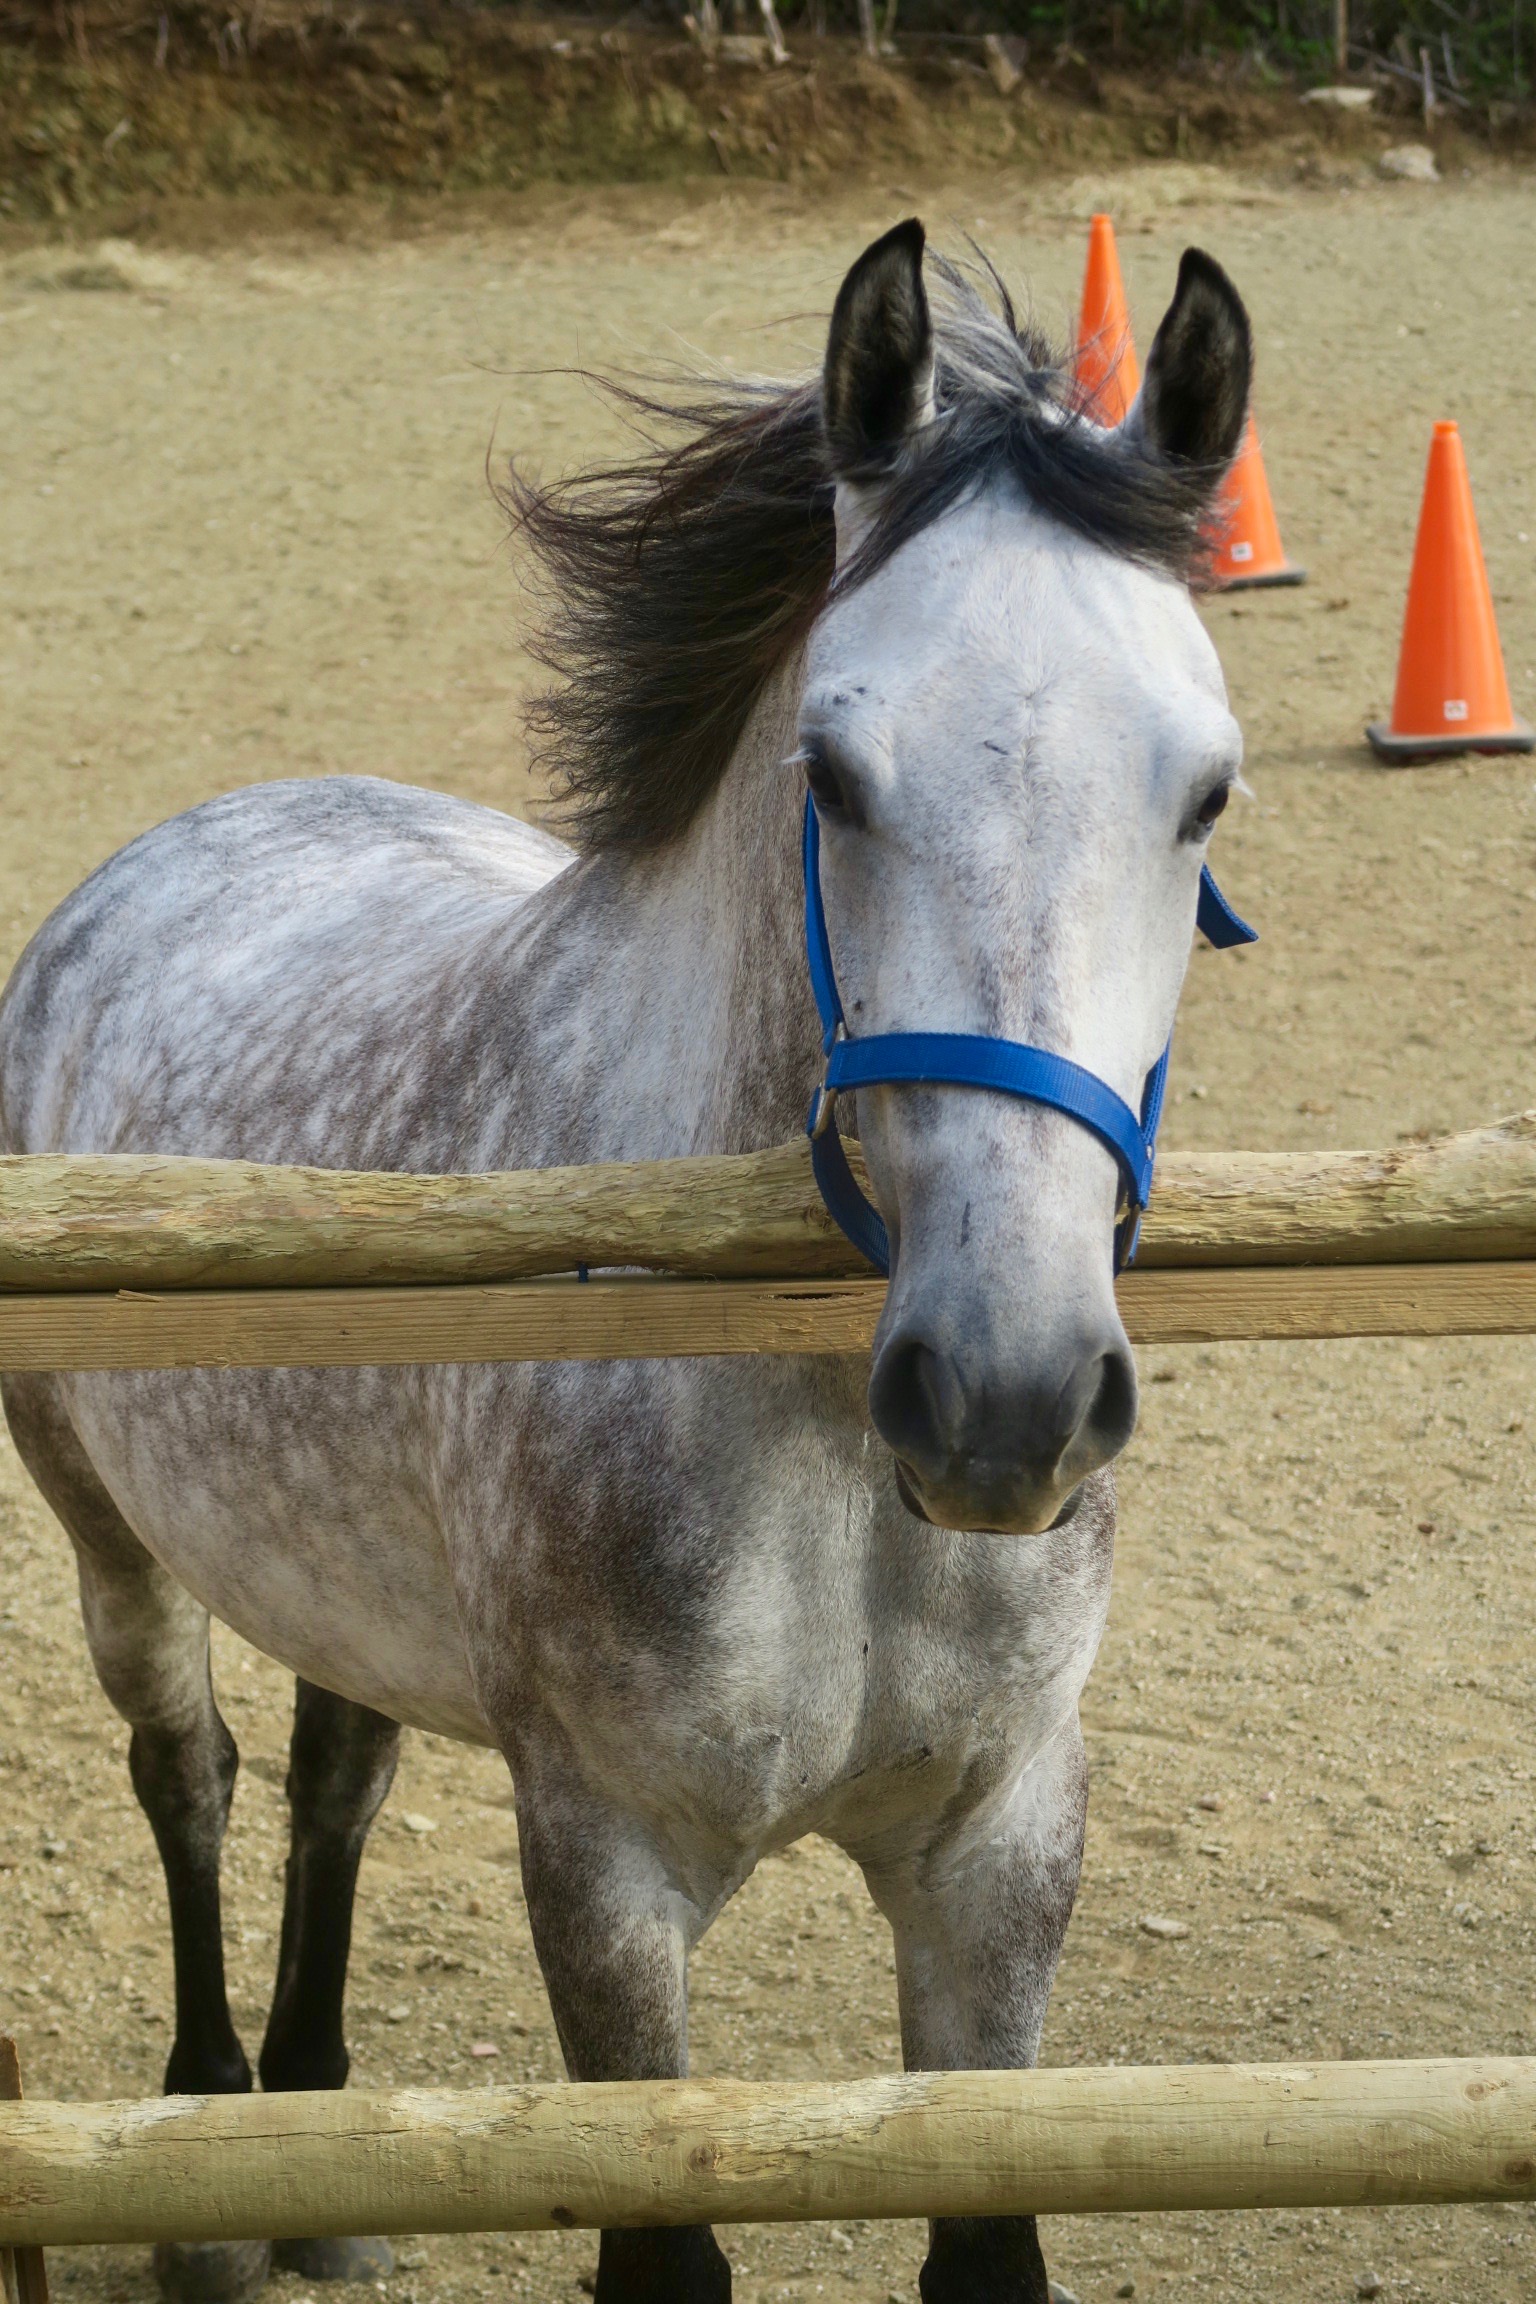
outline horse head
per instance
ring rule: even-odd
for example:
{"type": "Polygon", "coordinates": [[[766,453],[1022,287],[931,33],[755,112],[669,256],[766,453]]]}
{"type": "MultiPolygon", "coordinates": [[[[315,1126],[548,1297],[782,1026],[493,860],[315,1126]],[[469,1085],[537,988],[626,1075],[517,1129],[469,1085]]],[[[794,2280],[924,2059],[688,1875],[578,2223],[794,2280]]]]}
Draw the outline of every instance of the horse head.
{"type": "MultiPolygon", "coordinates": [[[[816,814],[828,943],[850,1035],[941,1033],[1011,1040],[1070,1059],[1136,1111],[1174,1026],[1210,834],[1238,777],[1242,749],[1215,652],[1192,605],[1186,571],[1246,418],[1252,347],[1244,306],[1216,263],[1187,251],[1131,414],[1111,433],[1031,372],[1032,341],[961,293],[937,330],[924,284],[922,227],[909,222],[877,241],[847,275],[834,310],[824,368],[823,419],[836,490],[837,576],[810,638],[796,759],[816,814]]],[[[858,1088],[858,1129],[891,1245],[891,1285],[877,1336],[869,1403],[911,1511],[944,1527],[1036,1534],[1068,1514],[1084,1480],[1126,1445],[1137,1415],[1137,1376],[1114,1293],[1116,1221],[1126,1194],[1121,1162],[1083,1121],[1046,1104],[972,1088],[907,1082],[858,1088]]]]}

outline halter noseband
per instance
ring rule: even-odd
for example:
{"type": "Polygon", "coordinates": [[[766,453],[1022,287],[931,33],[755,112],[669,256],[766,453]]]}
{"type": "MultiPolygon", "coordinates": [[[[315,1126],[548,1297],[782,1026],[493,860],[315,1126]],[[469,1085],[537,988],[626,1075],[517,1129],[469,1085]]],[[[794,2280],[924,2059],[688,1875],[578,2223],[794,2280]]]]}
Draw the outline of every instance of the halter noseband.
{"type": "MultiPolygon", "coordinates": [[[[882,1218],[854,1180],[834,1117],[839,1092],[879,1084],[940,1084],[990,1090],[1060,1110],[1096,1135],[1116,1157],[1124,1182],[1124,1210],[1115,1231],[1116,1271],[1132,1261],[1142,1215],[1149,1202],[1171,1047],[1166,1047],[1146,1078],[1139,1116],[1106,1082],[1065,1057],[1017,1041],[977,1034],[895,1032],[854,1039],[848,1030],[835,978],[820,881],[818,818],[809,793],[805,805],[803,848],[807,960],[828,1062],[807,1119],[815,1181],[828,1211],[852,1244],[882,1273],[889,1273],[889,1240],[882,1218]]],[[[1207,866],[1201,869],[1196,926],[1217,949],[1255,942],[1259,934],[1228,906],[1207,866]]]]}

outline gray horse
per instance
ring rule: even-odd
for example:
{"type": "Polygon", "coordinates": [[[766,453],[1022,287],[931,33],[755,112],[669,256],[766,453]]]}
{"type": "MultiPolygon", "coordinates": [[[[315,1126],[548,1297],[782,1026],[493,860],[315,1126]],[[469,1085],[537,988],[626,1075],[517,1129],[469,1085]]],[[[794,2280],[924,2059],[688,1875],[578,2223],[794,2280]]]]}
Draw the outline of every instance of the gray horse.
{"type": "MultiPolygon", "coordinates": [[[[542,718],[579,847],[459,801],[363,778],[267,785],[207,804],[147,834],[89,878],[34,937],[0,1006],[0,1144],[13,1153],[153,1152],[417,1172],[749,1150],[795,1132],[820,1074],[796,854],[806,785],[818,811],[830,938],[853,1031],[928,1028],[1009,1035],[1069,1054],[1132,1102],[1173,1027],[1208,834],[1237,775],[1241,744],[1187,582],[1245,415],[1252,352],[1244,308],[1216,264],[1190,250],[1127,423],[1100,431],[1000,292],[940,264],[931,304],[915,221],[874,243],[843,282],[816,384],[709,388],[629,464],[508,501],[555,583],[545,652],[563,675],[542,718]]],[[[249,2089],[222,1976],[218,1859],[238,1758],[209,1681],[210,1613],[296,1672],[291,1844],[276,1991],[258,2068],[268,2090],[340,2086],[351,1905],[363,1840],[391,1782],[401,1722],[501,1749],[512,1770],[527,1907],[568,2070],[588,2081],[685,2072],[688,1951],[765,1852],[819,1831],[855,1858],[894,1934],[905,2062],[913,2068],[1029,2066],[1079,1877],[1087,1789],[1077,1705],[1106,1617],[1115,1515],[1109,1464],[1133,1429],[1136,1377],[1111,1286],[1116,1163],[1063,1114],[976,1091],[897,1087],[861,1093],[857,1120],[895,1259],[872,1367],[843,1358],[10,1377],[3,1392],[17,1447],[76,1547],[86,1635],[103,1689],[131,1727],[130,1770],[165,1864],[177,1981],[169,2090],[249,2089]]],[[[926,2304],[1043,2304],[1049,2288],[1032,2218],[936,2222],[920,2282],[926,2304]]],[[[603,2232],[598,2304],[713,2304],[731,2272],[709,2228],[603,2232]]],[[[181,2298],[249,2293],[268,2251],[162,2249],[161,2281],[181,2298]]],[[[287,2243],[278,2260],[321,2278],[378,2264],[378,2242],[287,2243]]]]}

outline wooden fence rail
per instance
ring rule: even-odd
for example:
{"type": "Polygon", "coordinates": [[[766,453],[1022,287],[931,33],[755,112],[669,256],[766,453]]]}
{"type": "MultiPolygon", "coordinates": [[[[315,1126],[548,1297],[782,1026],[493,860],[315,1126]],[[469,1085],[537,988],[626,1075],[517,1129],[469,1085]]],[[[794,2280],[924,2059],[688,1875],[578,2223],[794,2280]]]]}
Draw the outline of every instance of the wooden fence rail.
{"type": "MultiPolygon", "coordinates": [[[[236,1162],[126,1156],[0,1157],[0,1289],[27,1292],[442,1284],[512,1280],[588,1268],[640,1267],[688,1276],[810,1278],[867,1276],[869,1268],[834,1227],[815,1190],[804,1139],[760,1154],[476,1175],[427,1176],[272,1167],[236,1162]]],[[[1536,1258],[1536,1112],[1456,1136],[1373,1152],[1164,1154],[1138,1268],[1451,1262],[1536,1258]]]]}
{"type": "MultiPolygon", "coordinates": [[[[841,2087],[708,2081],[374,2095],[341,2092],[95,2105],[0,2102],[0,2250],[63,2244],[788,2219],[1142,2211],[1536,2199],[1536,2059],[904,2075],[841,2087]]],[[[0,1161],[0,1369],[363,1364],[866,1348],[885,1284],[857,1276],[808,1189],[800,1148],[736,1160],[486,1178],[367,1177],[169,1161],[0,1161]],[[674,1277],[542,1278],[576,1260],[662,1266],[674,1277]]],[[[1536,1117],[1389,1153],[1168,1162],[1144,1264],[1120,1282],[1126,1325],[1137,1339],[1536,1331],[1536,1117]]]]}
{"type": "MultiPolygon", "coordinates": [[[[0,1158],[0,1370],[356,1365],[867,1350],[885,1293],[821,1208],[803,1141],[761,1154],[469,1176],[365,1174],[130,1156],[0,1158]],[[578,1260],[599,1272],[587,1283],[573,1277],[578,1260]]],[[[1118,1286],[1133,1341],[1536,1332],[1536,1113],[1457,1136],[1373,1153],[1168,1155],[1137,1266],[1118,1286]]]]}
{"type": "MultiPolygon", "coordinates": [[[[867,1352],[886,1293],[883,1279],[809,1281],[681,1280],[654,1277],[397,1288],[238,1289],[151,1294],[0,1296],[0,1371],[237,1367],[366,1366],[715,1355],[867,1352]]],[[[1249,1339],[1536,1333],[1536,1261],[1491,1263],[1132,1271],[1118,1281],[1119,1302],[1131,1340],[1144,1344],[1249,1339]]]]}
{"type": "Polygon", "coordinates": [[[1263,2067],[1097,2068],[899,2075],[842,2085],[698,2081],[536,2086],[477,2092],[312,2093],[97,2104],[0,2104],[0,2243],[44,2245],[643,2224],[1494,2201],[1536,2198],[1536,2059],[1485,2059],[1263,2067]]]}

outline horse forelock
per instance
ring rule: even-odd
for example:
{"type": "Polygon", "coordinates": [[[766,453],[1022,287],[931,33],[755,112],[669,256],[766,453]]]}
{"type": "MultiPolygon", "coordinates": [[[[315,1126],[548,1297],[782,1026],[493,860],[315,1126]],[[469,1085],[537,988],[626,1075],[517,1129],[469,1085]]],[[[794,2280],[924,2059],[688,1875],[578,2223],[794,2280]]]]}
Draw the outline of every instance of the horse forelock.
{"type": "Polygon", "coordinates": [[[561,828],[588,850],[660,846],[685,831],[726,768],[765,682],[803,642],[832,592],[860,585],[914,537],[988,482],[1010,478],[1035,506],[1077,535],[1151,570],[1189,582],[1202,565],[1202,526],[1218,474],[1151,454],[1132,436],[1103,430],[1085,409],[1069,358],[1024,324],[995,271],[935,258],[935,419],[916,434],[881,487],[877,512],[851,562],[836,572],[833,474],[818,383],[701,378],[654,390],[598,379],[632,422],[640,443],[634,456],[543,486],[513,467],[498,494],[516,533],[528,543],[550,594],[532,644],[557,683],[528,709],[532,747],[555,795],[561,828]]]}

